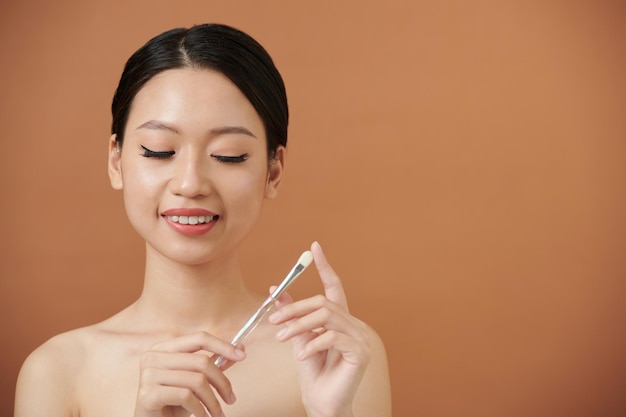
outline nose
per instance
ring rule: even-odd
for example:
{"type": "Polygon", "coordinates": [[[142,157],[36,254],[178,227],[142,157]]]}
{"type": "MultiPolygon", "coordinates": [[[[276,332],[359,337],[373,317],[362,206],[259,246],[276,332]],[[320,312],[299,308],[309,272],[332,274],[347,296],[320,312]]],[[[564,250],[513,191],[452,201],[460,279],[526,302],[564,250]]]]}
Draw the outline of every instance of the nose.
{"type": "Polygon", "coordinates": [[[197,198],[206,196],[211,192],[212,186],[209,176],[209,166],[205,156],[200,152],[195,152],[187,151],[176,155],[173,174],[169,184],[170,190],[173,194],[189,198],[197,198]]]}

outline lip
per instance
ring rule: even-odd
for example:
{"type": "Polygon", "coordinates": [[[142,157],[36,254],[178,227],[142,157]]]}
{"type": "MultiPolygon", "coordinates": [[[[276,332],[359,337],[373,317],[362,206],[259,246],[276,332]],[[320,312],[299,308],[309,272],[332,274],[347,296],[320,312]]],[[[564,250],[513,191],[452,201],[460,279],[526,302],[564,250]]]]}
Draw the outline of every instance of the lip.
{"type": "Polygon", "coordinates": [[[199,236],[209,232],[215,225],[219,219],[219,217],[211,222],[194,225],[186,224],[182,224],[170,221],[167,216],[217,216],[217,215],[207,210],[199,208],[174,208],[163,211],[161,217],[172,230],[187,236],[199,236]]]}
{"type": "Polygon", "coordinates": [[[162,216],[215,216],[216,214],[205,209],[199,208],[172,208],[166,210],[161,213],[162,216]]]}

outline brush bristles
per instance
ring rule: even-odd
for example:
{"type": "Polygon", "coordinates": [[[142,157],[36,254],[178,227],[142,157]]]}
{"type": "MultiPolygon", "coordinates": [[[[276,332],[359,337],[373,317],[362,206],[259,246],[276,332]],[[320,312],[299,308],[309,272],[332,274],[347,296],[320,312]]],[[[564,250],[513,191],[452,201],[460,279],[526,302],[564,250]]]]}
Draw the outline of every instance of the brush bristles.
{"type": "Polygon", "coordinates": [[[300,257],[297,264],[301,264],[305,268],[309,266],[313,260],[313,256],[311,252],[312,251],[305,251],[300,257]]]}

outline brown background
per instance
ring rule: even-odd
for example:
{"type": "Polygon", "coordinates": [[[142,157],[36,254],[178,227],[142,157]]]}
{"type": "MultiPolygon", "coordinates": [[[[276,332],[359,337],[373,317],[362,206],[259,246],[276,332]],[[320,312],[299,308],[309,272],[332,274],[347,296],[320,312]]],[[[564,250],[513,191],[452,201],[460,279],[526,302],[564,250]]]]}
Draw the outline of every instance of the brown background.
{"type": "MultiPolygon", "coordinates": [[[[106,318],[136,298],[142,279],[143,245],[127,223],[119,194],[109,188],[105,164],[112,94],[126,58],[150,37],[168,28],[210,21],[229,23],[250,33],[267,47],[286,79],[292,114],[287,174],[279,199],[266,204],[265,216],[246,244],[246,268],[251,286],[261,291],[279,279],[310,241],[318,238],[345,282],[354,314],[368,321],[385,339],[389,354],[396,416],[626,416],[626,183],[626,6],[622,1],[412,1],[408,2],[336,1],[32,1],[0,1],[0,171],[1,206],[0,305],[0,415],[11,415],[15,377],[26,354],[52,335],[106,318]]],[[[316,276],[309,271],[292,292],[302,297],[320,290],[316,276]]]]}

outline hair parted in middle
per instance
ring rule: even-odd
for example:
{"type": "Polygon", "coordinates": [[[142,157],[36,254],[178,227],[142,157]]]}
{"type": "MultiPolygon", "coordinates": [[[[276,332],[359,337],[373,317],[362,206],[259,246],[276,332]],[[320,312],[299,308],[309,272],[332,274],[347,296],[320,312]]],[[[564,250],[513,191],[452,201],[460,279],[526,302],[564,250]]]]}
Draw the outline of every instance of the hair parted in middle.
{"type": "Polygon", "coordinates": [[[112,122],[111,133],[116,135],[116,141],[120,148],[123,144],[125,128],[134,97],[148,81],[161,72],[172,69],[183,68],[210,69],[221,73],[231,80],[251,103],[264,124],[267,141],[268,158],[273,159],[279,146],[286,146],[289,114],[285,87],[281,76],[267,51],[254,39],[240,30],[221,24],[203,24],[188,28],[176,28],[155,36],[133,54],[126,63],[112,102],[112,122]]]}

